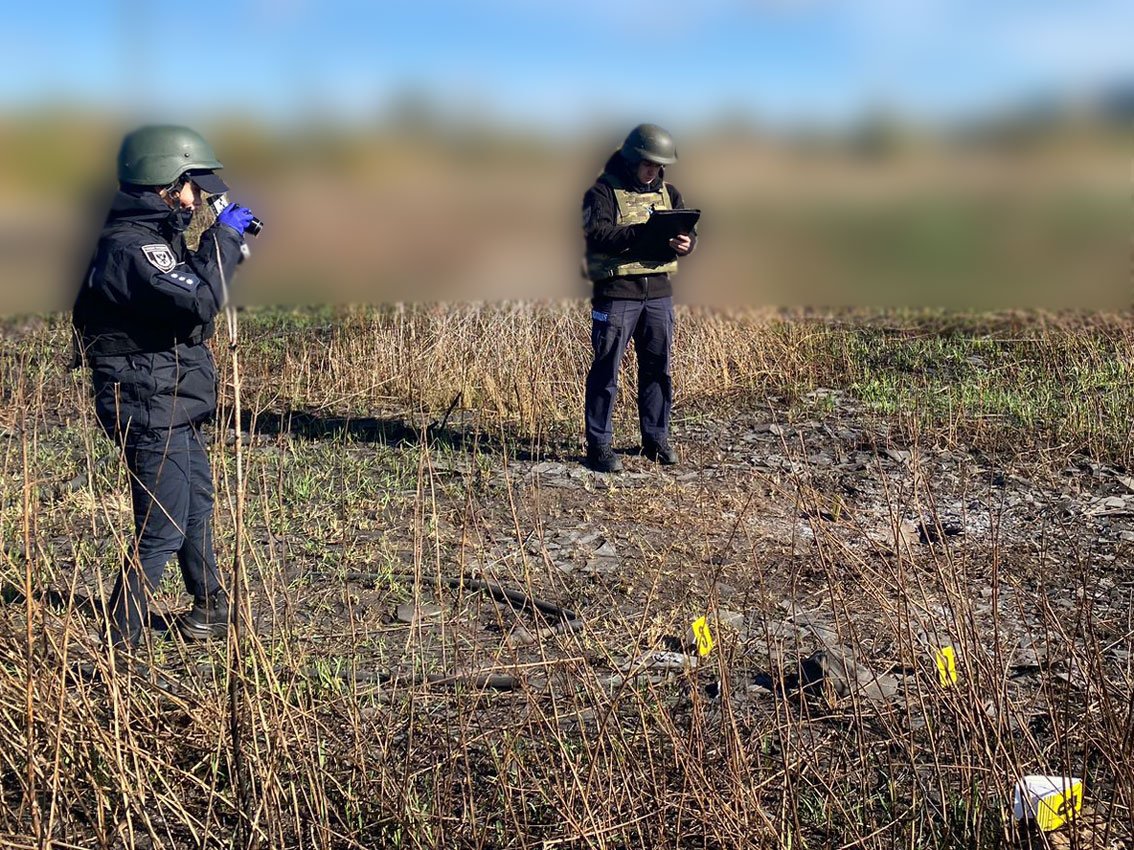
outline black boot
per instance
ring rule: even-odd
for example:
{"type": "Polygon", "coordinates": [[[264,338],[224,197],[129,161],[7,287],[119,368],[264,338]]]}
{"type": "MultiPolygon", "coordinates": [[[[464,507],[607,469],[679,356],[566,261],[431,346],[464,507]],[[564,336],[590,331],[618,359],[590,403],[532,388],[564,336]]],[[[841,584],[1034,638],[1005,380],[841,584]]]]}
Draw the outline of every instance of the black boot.
{"type": "Polygon", "coordinates": [[[659,463],[663,465],[674,465],[678,463],[678,456],[676,451],[665,441],[644,440],[641,453],[648,459],[659,463]]]}
{"type": "Polygon", "coordinates": [[[209,599],[195,599],[191,610],[177,618],[177,629],[186,640],[195,641],[225,638],[228,631],[229,611],[226,597],[221,593],[209,599]]]}
{"type": "Polygon", "coordinates": [[[588,444],[586,459],[586,465],[594,471],[604,473],[622,472],[622,461],[613,451],[610,444],[588,444]]]}

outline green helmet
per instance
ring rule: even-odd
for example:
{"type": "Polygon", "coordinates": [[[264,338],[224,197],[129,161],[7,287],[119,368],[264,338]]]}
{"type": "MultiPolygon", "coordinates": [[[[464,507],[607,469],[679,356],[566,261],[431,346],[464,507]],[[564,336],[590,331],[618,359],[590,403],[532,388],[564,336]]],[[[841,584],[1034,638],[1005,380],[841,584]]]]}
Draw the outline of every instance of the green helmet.
{"type": "Polygon", "coordinates": [[[195,131],[186,126],[143,126],[125,136],[118,155],[117,165],[118,179],[124,183],[145,186],[169,186],[186,172],[193,170],[210,171],[223,168],[210,145],[195,131]]]}
{"type": "Polygon", "coordinates": [[[677,161],[676,145],[671,135],[665,129],[653,124],[641,124],[633,129],[626,138],[620,151],[623,158],[632,163],[645,160],[662,165],[670,165],[677,161]]]}

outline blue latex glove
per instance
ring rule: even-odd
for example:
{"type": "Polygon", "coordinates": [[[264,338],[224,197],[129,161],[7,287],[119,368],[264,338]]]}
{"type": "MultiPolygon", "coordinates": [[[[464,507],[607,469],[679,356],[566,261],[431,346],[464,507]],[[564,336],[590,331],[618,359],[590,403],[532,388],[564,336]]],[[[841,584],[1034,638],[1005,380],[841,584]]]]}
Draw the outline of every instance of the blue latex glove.
{"type": "Polygon", "coordinates": [[[253,212],[249,209],[231,202],[217,217],[217,222],[221,224],[229,227],[242,236],[254,217],[253,212]]]}

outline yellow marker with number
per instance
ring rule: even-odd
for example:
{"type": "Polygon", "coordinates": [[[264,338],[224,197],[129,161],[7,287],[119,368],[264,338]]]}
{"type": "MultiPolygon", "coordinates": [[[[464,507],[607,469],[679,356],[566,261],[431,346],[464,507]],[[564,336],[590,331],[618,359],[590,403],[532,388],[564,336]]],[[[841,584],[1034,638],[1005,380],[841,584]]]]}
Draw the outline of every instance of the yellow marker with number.
{"type": "Polygon", "coordinates": [[[958,680],[955,649],[951,646],[946,646],[932,650],[937,669],[939,682],[942,687],[950,687],[956,684],[958,680]]]}
{"type": "Polygon", "coordinates": [[[1034,819],[1039,829],[1045,832],[1056,829],[1080,814],[1083,800],[1083,781],[1074,777],[1032,775],[1023,777],[1017,783],[1014,795],[1013,815],[1017,819],[1034,819]]]}
{"type": "Polygon", "coordinates": [[[707,656],[712,650],[714,643],[706,617],[702,616],[692,623],[692,629],[694,634],[698,655],[702,657],[707,656]]]}

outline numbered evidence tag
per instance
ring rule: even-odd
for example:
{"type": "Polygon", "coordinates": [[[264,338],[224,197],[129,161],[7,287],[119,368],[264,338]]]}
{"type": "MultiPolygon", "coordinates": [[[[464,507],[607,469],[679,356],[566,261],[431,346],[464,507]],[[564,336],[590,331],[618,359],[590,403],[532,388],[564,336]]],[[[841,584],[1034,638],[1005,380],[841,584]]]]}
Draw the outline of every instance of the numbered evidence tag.
{"type": "Polygon", "coordinates": [[[1034,819],[1039,829],[1046,832],[1056,829],[1080,813],[1083,799],[1083,781],[1074,777],[1031,775],[1022,777],[1016,784],[1013,803],[1013,814],[1016,820],[1034,819]]]}
{"type": "Polygon", "coordinates": [[[714,643],[706,617],[702,616],[692,623],[692,629],[696,644],[696,648],[699,656],[703,657],[708,655],[712,650],[714,643]]]}
{"type": "Polygon", "coordinates": [[[940,647],[932,650],[938,673],[939,682],[942,687],[950,687],[956,684],[958,680],[955,649],[951,646],[940,647]]]}

